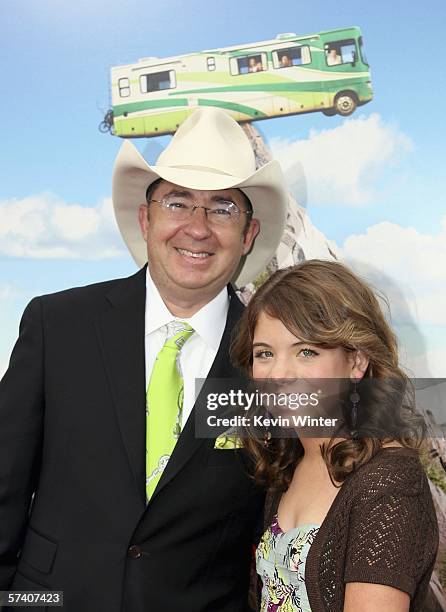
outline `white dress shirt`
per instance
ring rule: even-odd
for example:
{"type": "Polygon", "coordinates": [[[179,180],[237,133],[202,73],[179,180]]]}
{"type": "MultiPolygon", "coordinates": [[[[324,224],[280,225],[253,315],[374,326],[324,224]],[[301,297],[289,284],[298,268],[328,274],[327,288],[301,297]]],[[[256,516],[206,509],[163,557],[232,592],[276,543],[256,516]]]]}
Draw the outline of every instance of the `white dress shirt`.
{"type": "Polygon", "coordinates": [[[204,306],[190,318],[179,318],[172,315],[163,301],[147,269],[146,282],[145,332],[146,390],[149,383],[151,374],[156,357],[167,339],[175,334],[175,321],[185,321],[193,328],[195,333],[186,341],[180,355],[180,362],[184,383],[184,396],[182,422],[183,429],[195,403],[195,379],[202,379],[206,378],[217,353],[225,327],[229,303],[229,295],[226,287],[210,302],[204,306]]]}

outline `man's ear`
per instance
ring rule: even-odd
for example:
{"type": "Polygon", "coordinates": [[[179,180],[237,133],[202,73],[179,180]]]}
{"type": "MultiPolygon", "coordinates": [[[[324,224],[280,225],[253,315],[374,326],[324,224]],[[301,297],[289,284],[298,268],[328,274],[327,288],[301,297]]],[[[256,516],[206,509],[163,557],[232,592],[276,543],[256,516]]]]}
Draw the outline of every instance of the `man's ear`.
{"type": "Polygon", "coordinates": [[[148,206],[145,204],[141,204],[139,207],[138,215],[139,221],[139,223],[144,240],[147,241],[147,232],[149,220],[148,219],[148,206]]]}
{"type": "Polygon", "coordinates": [[[369,364],[369,360],[367,356],[361,350],[357,350],[351,353],[351,367],[352,367],[350,375],[351,379],[361,380],[365,373],[369,364]]]}
{"type": "Polygon", "coordinates": [[[244,234],[244,242],[243,255],[246,255],[250,251],[254,241],[260,230],[260,220],[253,218],[255,219],[251,219],[250,223],[247,229],[244,234]]]}

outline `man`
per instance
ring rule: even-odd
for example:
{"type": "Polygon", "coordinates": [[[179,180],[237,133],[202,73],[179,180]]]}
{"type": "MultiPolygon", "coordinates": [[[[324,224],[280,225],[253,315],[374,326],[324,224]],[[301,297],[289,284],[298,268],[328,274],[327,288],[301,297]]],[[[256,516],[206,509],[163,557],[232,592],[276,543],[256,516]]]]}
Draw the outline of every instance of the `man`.
{"type": "Polygon", "coordinates": [[[280,63],[281,67],[291,67],[292,65],[291,61],[288,55],[286,53],[282,55],[280,59],[280,63]]]}
{"type": "Polygon", "coordinates": [[[27,306],[8,370],[0,385],[0,589],[64,590],[64,612],[178,612],[239,612],[246,609],[251,540],[264,498],[247,475],[243,450],[219,449],[214,440],[196,438],[193,421],[201,400],[194,405],[194,379],[235,376],[227,358],[231,332],[243,309],[229,283],[231,279],[241,286],[254,279],[274,254],[284,228],[287,200],[279,165],[273,161],[256,171],[253,152],[244,131],[228,115],[213,109],[201,109],[184,122],[154,167],[148,165],[130,142],[123,143],[114,168],[113,197],[118,226],[137,264],[146,265],[134,276],[36,298],[27,306]]]}
{"type": "Polygon", "coordinates": [[[342,63],[342,58],[337,49],[336,48],[332,48],[328,51],[327,58],[327,65],[331,66],[334,65],[338,65],[342,63]]]}

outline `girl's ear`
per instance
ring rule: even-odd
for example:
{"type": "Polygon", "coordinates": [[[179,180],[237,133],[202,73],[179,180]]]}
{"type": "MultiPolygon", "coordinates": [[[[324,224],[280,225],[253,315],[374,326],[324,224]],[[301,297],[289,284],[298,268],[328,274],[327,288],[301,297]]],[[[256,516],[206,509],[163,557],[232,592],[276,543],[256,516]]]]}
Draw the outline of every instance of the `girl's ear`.
{"type": "Polygon", "coordinates": [[[351,365],[352,367],[350,375],[351,379],[361,380],[365,373],[369,364],[369,360],[365,354],[361,350],[357,350],[352,353],[351,358],[351,365]]]}

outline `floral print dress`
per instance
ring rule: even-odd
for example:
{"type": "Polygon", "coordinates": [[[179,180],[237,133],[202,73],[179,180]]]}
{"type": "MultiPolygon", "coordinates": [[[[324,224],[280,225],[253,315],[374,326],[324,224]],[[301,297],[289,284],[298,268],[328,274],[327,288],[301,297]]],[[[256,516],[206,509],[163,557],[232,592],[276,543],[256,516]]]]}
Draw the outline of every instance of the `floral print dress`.
{"type": "Polygon", "coordinates": [[[320,526],[315,524],[300,525],[284,533],[278,523],[277,514],[272,523],[263,535],[257,549],[256,558],[257,573],[261,576],[263,584],[261,600],[261,612],[311,612],[308,600],[305,584],[305,564],[309,549],[316,536],[320,526]]]}

